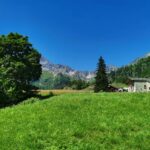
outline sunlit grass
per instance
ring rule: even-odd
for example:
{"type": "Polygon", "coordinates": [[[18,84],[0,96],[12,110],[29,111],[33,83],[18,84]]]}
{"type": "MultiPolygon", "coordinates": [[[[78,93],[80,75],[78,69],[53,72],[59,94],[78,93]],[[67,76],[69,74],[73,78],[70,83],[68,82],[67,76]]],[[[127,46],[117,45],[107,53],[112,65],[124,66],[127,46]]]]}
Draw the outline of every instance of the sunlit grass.
{"type": "Polygon", "coordinates": [[[101,150],[105,149],[112,150],[112,149],[119,150],[150,150],[150,93],[103,93],[99,94],[89,93],[75,93],[71,94],[65,94],[57,96],[41,101],[39,100],[21,104],[10,108],[0,109],[0,150],[66,150],[101,150]]]}

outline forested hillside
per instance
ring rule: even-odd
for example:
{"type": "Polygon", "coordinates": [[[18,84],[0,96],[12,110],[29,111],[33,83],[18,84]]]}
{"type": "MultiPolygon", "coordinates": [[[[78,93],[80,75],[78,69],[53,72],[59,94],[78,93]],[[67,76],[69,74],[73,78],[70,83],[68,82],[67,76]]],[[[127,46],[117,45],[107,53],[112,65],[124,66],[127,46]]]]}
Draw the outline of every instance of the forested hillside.
{"type": "Polygon", "coordinates": [[[35,82],[33,82],[33,85],[39,88],[40,89],[45,89],[43,90],[52,89],[62,89],[66,88],[73,89],[79,89],[77,90],[83,89],[89,86],[89,83],[90,82],[79,79],[74,78],[64,74],[60,73],[56,75],[55,75],[52,73],[48,71],[43,71],[41,76],[40,80],[39,80],[35,82]]]}
{"type": "Polygon", "coordinates": [[[128,77],[149,78],[150,76],[150,56],[148,57],[142,58],[140,59],[135,63],[119,68],[117,71],[113,71],[109,74],[109,78],[111,82],[127,83],[128,83],[128,77]]]}

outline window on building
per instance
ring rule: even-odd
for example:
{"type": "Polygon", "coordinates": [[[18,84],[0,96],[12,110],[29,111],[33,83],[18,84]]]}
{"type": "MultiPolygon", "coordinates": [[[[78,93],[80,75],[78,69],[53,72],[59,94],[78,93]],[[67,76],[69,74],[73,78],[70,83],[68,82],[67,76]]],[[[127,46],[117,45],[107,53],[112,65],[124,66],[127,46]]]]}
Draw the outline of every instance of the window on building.
{"type": "Polygon", "coordinates": [[[147,87],[148,86],[144,85],[144,89],[147,89],[147,87]]]}

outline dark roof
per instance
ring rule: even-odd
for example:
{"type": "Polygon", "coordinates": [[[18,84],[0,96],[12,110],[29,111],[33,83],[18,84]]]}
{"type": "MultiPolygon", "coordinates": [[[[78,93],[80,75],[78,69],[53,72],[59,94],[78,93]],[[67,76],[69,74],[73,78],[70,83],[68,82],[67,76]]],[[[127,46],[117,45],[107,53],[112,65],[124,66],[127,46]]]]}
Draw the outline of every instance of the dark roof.
{"type": "Polygon", "coordinates": [[[146,82],[150,82],[150,78],[128,78],[133,81],[146,82]]]}

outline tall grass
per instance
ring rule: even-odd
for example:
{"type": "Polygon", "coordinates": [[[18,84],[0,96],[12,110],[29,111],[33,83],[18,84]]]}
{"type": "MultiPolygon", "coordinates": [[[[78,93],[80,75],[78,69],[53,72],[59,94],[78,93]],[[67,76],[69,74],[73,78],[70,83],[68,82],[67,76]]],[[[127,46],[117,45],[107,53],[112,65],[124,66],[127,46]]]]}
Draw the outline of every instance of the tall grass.
{"type": "Polygon", "coordinates": [[[143,150],[150,150],[150,94],[142,93],[103,93],[99,94],[76,93],[72,94],[66,94],[50,98],[43,101],[37,101],[30,103],[24,103],[10,108],[0,109],[0,150],[66,150],[64,149],[73,150],[99,150],[104,149],[113,150],[111,149],[120,150],[126,150],[130,149],[143,150]]]}

